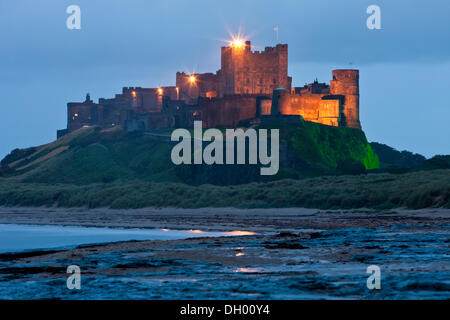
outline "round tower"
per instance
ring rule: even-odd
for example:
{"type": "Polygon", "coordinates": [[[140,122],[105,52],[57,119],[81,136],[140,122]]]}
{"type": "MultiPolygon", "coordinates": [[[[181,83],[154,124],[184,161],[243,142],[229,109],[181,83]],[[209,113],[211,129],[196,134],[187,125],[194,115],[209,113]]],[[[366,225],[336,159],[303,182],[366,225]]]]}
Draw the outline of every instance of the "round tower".
{"type": "Polygon", "coordinates": [[[332,79],[330,82],[330,93],[333,95],[342,95],[345,97],[344,102],[342,113],[344,120],[345,126],[355,128],[361,129],[361,126],[359,118],[359,70],[349,69],[342,69],[338,70],[332,70],[332,79]]]}
{"type": "Polygon", "coordinates": [[[274,89],[273,92],[272,98],[271,115],[275,115],[274,116],[282,114],[294,114],[296,113],[292,113],[290,101],[290,94],[285,88],[281,87],[280,88],[274,89]]]}

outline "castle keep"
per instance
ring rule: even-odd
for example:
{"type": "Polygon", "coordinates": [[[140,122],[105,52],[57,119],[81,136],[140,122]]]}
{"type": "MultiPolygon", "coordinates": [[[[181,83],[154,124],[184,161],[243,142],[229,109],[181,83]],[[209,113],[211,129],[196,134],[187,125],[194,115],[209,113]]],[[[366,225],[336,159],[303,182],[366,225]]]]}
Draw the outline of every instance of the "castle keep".
{"type": "Polygon", "coordinates": [[[292,78],[288,76],[288,44],[279,44],[274,47],[266,47],[264,51],[252,51],[251,42],[238,40],[221,48],[221,69],[215,73],[191,74],[176,72],[176,85],[157,88],[124,87],[121,94],[117,94],[111,99],[100,98],[98,103],[94,103],[88,94],[84,102],[71,102],[67,104],[67,129],[58,131],[58,137],[85,126],[95,126],[108,127],[122,125],[129,131],[141,131],[164,128],[192,127],[195,120],[202,120],[204,127],[235,127],[244,122],[255,122],[272,117],[280,117],[284,119],[298,119],[299,115],[305,120],[332,126],[342,126],[360,129],[359,112],[359,70],[333,70],[330,84],[314,82],[301,87],[292,87],[292,78]]]}

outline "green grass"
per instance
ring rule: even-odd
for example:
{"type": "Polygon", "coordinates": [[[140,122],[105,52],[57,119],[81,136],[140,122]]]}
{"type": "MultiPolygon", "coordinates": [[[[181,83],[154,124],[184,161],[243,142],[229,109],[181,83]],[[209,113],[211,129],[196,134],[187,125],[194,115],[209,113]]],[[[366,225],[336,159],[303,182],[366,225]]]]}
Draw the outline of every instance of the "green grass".
{"type": "Polygon", "coordinates": [[[352,162],[367,169],[379,168],[378,158],[368,143],[363,131],[349,128],[336,128],[309,122],[302,122],[297,125],[283,123],[260,128],[280,128],[280,143],[285,150],[280,153],[280,170],[276,176],[260,176],[258,166],[247,165],[191,166],[186,165],[174,166],[170,159],[172,144],[164,140],[145,135],[128,134],[119,128],[107,132],[94,128],[82,129],[63,137],[52,143],[32,149],[17,150],[7,158],[8,162],[17,161],[17,166],[0,171],[0,206],[39,206],[88,207],[137,208],[151,206],[192,208],[229,206],[247,208],[282,207],[308,207],[328,209],[369,207],[384,210],[401,206],[412,208],[437,207],[449,208],[450,186],[450,169],[440,170],[430,170],[438,166],[447,165],[448,158],[440,157],[429,166],[428,170],[398,174],[381,173],[362,175],[340,175],[344,167],[350,166],[348,172],[353,172],[352,162]],[[52,157],[21,170],[13,170],[64,145],[68,149],[52,157]],[[35,149],[40,151],[30,159],[26,159],[35,149]]]}
{"type": "Polygon", "coordinates": [[[309,122],[299,122],[298,125],[287,124],[273,125],[268,128],[280,128],[280,144],[286,145],[286,156],[281,155],[278,175],[261,177],[259,173],[259,166],[244,166],[240,165],[230,166],[196,166],[190,165],[176,166],[172,164],[170,156],[173,144],[166,140],[147,135],[129,134],[119,128],[106,132],[96,128],[85,128],[72,133],[50,144],[39,147],[39,152],[27,160],[25,155],[29,156],[30,152],[18,150],[6,158],[19,162],[14,168],[17,169],[63,146],[70,148],[46,160],[31,165],[25,169],[19,170],[12,174],[8,170],[8,175],[13,175],[20,181],[30,183],[60,183],[81,185],[85,184],[134,180],[161,182],[183,182],[196,185],[207,183],[222,185],[237,184],[253,182],[263,182],[291,178],[295,179],[327,174],[337,174],[340,163],[349,159],[362,163],[366,169],[378,168],[378,159],[369,145],[363,132],[355,129],[331,127],[309,122]]]}
{"type": "Polygon", "coordinates": [[[277,207],[306,207],[326,209],[349,208],[364,208],[387,209],[395,207],[405,207],[417,209],[428,207],[439,207],[450,208],[450,170],[432,170],[415,172],[404,174],[374,174],[354,176],[332,176],[298,180],[288,179],[264,183],[254,183],[235,186],[220,186],[208,185],[192,186],[180,183],[160,183],[131,180],[118,182],[81,185],[34,183],[23,183],[10,179],[0,179],[0,206],[50,206],[75,207],[86,206],[91,208],[102,207],[119,208],[164,207],[198,208],[205,207],[229,207],[254,208],[277,207]]]}
{"type": "Polygon", "coordinates": [[[341,161],[348,159],[353,159],[363,164],[366,169],[374,169],[379,167],[379,163],[378,158],[368,142],[363,131],[357,129],[332,127],[304,121],[300,127],[296,128],[287,128],[285,129],[291,138],[289,140],[292,147],[299,157],[305,160],[312,166],[317,166],[335,169],[341,161]]]}

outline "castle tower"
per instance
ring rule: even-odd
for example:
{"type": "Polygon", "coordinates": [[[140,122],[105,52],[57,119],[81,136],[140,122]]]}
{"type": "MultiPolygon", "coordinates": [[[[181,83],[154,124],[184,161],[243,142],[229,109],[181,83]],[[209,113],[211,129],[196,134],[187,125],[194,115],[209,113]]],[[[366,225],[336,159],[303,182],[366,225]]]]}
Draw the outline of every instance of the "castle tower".
{"type": "Polygon", "coordinates": [[[343,109],[343,114],[345,126],[355,128],[361,129],[361,126],[359,118],[359,70],[345,69],[338,70],[332,70],[332,79],[330,82],[330,93],[333,95],[341,95],[345,96],[345,99],[343,109]]]}
{"type": "Polygon", "coordinates": [[[290,97],[290,92],[283,88],[278,88],[273,91],[272,99],[271,114],[271,115],[276,116],[282,114],[296,114],[297,112],[291,110],[290,97]]]}
{"type": "Polygon", "coordinates": [[[250,41],[237,41],[228,46],[221,48],[220,92],[220,96],[240,94],[251,94],[271,96],[274,89],[282,87],[290,91],[291,85],[291,79],[288,75],[288,48],[287,44],[279,44],[275,47],[267,47],[261,52],[252,50],[250,41]]]}

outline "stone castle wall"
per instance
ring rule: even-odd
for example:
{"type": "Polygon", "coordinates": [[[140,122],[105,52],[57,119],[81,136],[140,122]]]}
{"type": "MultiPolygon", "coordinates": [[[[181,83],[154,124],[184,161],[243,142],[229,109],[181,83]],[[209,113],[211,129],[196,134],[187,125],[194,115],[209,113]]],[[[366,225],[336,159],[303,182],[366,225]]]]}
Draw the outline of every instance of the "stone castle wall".
{"type": "Polygon", "coordinates": [[[202,99],[199,103],[201,107],[203,126],[208,128],[219,127],[236,127],[240,121],[255,118],[257,105],[257,95],[233,95],[231,96],[226,96],[222,98],[212,99],[202,99]]]}
{"type": "Polygon", "coordinates": [[[359,119],[359,70],[351,70],[347,69],[345,70],[332,70],[332,79],[330,82],[330,93],[334,95],[341,95],[345,97],[343,109],[343,117],[344,125],[348,127],[357,128],[362,128],[359,119]]]}
{"type": "Polygon", "coordinates": [[[262,94],[271,95],[274,89],[281,87],[291,90],[291,79],[288,75],[288,48],[287,44],[280,44],[275,47],[268,47],[262,52],[251,50],[251,45],[248,40],[243,48],[231,46],[222,47],[221,52],[221,65],[220,96],[238,94],[262,94]]]}
{"type": "Polygon", "coordinates": [[[332,70],[332,79],[329,85],[315,81],[302,87],[291,88],[291,79],[288,75],[288,45],[279,43],[276,47],[268,47],[262,52],[252,51],[251,44],[248,40],[243,47],[230,46],[221,48],[221,69],[215,73],[189,74],[178,72],[176,76],[176,86],[171,86],[156,88],[126,87],[112,99],[100,99],[98,104],[92,102],[88,94],[85,102],[67,104],[68,117],[67,132],[71,132],[85,126],[97,125],[106,127],[124,124],[126,127],[138,130],[147,130],[156,128],[192,126],[194,120],[202,120],[205,127],[235,127],[242,121],[270,115],[300,115],[306,120],[333,126],[344,126],[361,129],[359,118],[359,70],[332,70]],[[196,81],[189,80],[192,75],[196,81]]]}
{"type": "Polygon", "coordinates": [[[179,91],[179,99],[184,101],[188,103],[195,103],[199,97],[205,97],[210,98],[217,97],[219,93],[220,83],[220,79],[217,74],[209,73],[197,74],[199,73],[188,74],[181,72],[176,72],[176,87],[179,91]],[[192,75],[195,79],[195,82],[193,83],[189,80],[192,75]]]}

